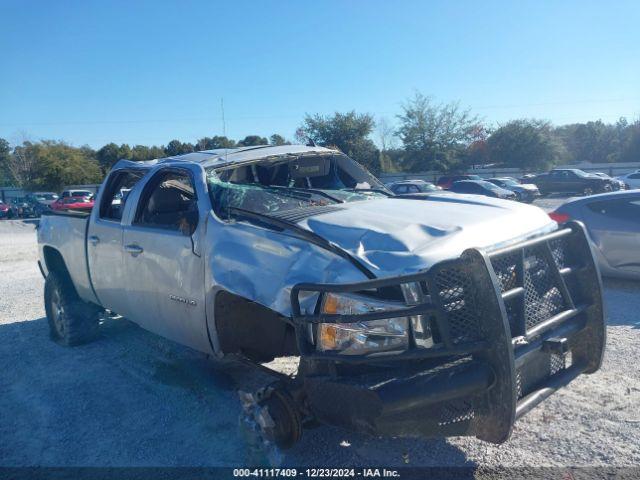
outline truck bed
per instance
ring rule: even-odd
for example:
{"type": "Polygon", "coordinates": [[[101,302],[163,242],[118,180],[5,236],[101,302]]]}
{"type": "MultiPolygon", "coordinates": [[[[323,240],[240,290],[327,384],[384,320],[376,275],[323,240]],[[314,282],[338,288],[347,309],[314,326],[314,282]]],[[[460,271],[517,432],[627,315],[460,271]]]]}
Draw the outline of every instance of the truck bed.
{"type": "MultiPolygon", "coordinates": [[[[43,212],[38,229],[38,241],[41,258],[51,258],[50,253],[54,250],[60,253],[65,263],[78,294],[86,301],[98,302],[91,286],[87,263],[86,235],[90,212],[64,211],[43,212]]],[[[45,275],[49,272],[45,261],[40,264],[45,275]]]]}

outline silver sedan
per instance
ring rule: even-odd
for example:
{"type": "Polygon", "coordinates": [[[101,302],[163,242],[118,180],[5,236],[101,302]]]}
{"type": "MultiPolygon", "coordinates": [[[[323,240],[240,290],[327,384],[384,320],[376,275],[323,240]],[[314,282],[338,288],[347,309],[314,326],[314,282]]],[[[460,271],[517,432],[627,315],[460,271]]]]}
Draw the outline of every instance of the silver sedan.
{"type": "Polygon", "coordinates": [[[619,277],[640,279],[640,191],[619,191],[575,199],[567,202],[549,215],[560,224],[569,220],[579,220],[585,224],[592,241],[598,262],[603,276],[619,277]]]}

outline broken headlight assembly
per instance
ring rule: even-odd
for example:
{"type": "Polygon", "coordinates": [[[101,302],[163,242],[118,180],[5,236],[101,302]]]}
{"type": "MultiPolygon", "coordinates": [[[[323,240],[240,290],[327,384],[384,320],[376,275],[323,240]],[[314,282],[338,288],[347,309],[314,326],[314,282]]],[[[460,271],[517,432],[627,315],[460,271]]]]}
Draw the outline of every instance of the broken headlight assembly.
{"type": "MultiPolygon", "coordinates": [[[[330,351],[348,355],[360,355],[377,352],[406,350],[409,345],[409,317],[393,318],[345,323],[319,323],[317,333],[317,350],[325,352],[330,351]]],[[[345,294],[328,293],[323,296],[321,304],[321,314],[353,315],[382,312],[391,312],[405,308],[406,304],[402,302],[382,300],[359,294],[345,294]]]]}

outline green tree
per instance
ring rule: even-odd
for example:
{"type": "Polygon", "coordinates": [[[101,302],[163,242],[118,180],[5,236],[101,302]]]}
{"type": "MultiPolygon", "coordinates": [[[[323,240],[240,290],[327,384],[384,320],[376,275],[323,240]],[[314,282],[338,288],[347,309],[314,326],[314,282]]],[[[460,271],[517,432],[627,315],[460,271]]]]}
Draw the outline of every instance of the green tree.
{"type": "Polygon", "coordinates": [[[94,151],[86,147],[78,148],[69,145],[63,142],[45,140],[41,142],[32,142],[26,141],[14,149],[15,170],[19,172],[20,181],[19,186],[32,190],[58,190],[69,184],[99,183],[103,176],[98,162],[93,155],[94,151]]]}
{"type": "Polygon", "coordinates": [[[627,127],[626,137],[620,155],[620,161],[625,162],[636,162],[640,161],[640,119],[627,127]]]}
{"type": "Polygon", "coordinates": [[[154,146],[150,147],[142,145],[135,145],[131,150],[131,154],[129,158],[134,161],[144,161],[161,158],[164,156],[164,150],[160,147],[154,146]]]}
{"type": "Polygon", "coordinates": [[[195,147],[189,143],[183,143],[178,140],[171,140],[167,145],[164,150],[164,154],[167,156],[173,156],[180,155],[193,152],[195,147]]]}
{"type": "Polygon", "coordinates": [[[380,173],[380,158],[378,149],[369,137],[375,126],[375,122],[372,116],[368,114],[358,114],[354,111],[343,113],[336,112],[333,116],[310,115],[306,116],[302,125],[296,132],[297,139],[303,144],[310,140],[319,145],[337,148],[376,174],[380,173]]]}
{"type": "Polygon", "coordinates": [[[106,174],[113,166],[116,162],[122,159],[132,159],[132,151],[128,144],[122,144],[119,146],[114,143],[109,143],[100,148],[95,154],[97,160],[103,173],[106,174]]]}
{"type": "Polygon", "coordinates": [[[550,123],[542,120],[521,119],[511,121],[497,129],[488,139],[489,154],[492,161],[508,167],[515,167],[530,171],[546,169],[560,162],[563,157],[564,149],[553,134],[550,123]]]}
{"type": "Polygon", "coordinates": [[[242,140],[238,142],[237,147],[243,147],[265,145],[269,144],[268,140],[264,137],[261,137],[257,135],[249,135],[242,140]]]}
{"type": "Polygon", "coordinates": [[[285,145],[289,145],[290,143],[282,136],[278,134],[272,134],[269,140],[270,145],[277,146],[285,145]]]}
{"type": "Polygon", "coordinates": [[[0,138],[0,186],[12,186],[13,180],[9,167],[9,163],[11,159],[11,149],[10,145],[6,139],[0,138]]]}
{"type": "Polygon", "coordinates": [[[459,103],[435,104],[431,99],[417,92],[414,97],[405,102],[402,108],[404,112],[397,117],[400,123],[397,133],[401,140],[406,151],[405,160],[405,168],[411,171],[422,171],[431,169],[446,170],[453,170],[461,167],[464,161],[466,148],[474,139],[474,134],[479,127],[479,119],[467,109],[461,109],[459,103]]]}
{"type": "Polygon", "coordinates": [[[556,128],[554,132],[562,142],[567,152],[567,161],[573,163],[587,162],[594,163],[603,163],[616,160],[620,154],[621,144],[619,136],[619,132],[614,125],[604,123],[600,120],[583,123],[566,125],[556,128]]]}
{"type": "Polygon", "coordinates": [[[235,141],[224,136],[214,136],[212,137],[204,137],[198,140],[195,146],[195,151],[209,150],[227,148],[233,148],[237,145],[235,141]]]}

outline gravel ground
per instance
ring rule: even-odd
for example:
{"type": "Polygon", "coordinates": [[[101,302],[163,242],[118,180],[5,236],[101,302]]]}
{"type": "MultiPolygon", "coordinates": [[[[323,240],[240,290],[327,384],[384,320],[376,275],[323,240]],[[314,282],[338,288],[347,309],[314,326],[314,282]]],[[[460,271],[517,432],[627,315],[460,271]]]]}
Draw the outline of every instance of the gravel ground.
{"type": "MultiPolygon", "coordinates": [[[[250,368],[236,365],[219,366],[200,354],[148,333],[126,320],[110,320],[103,324],[101,341],[68,350],[50,341],[42,301],[43,281],[36,265],[37,251],[33,224],[6,220],[0,223],[0,363],[0,466],[241,466],[253,461],[237,423],[240,412],[236,391],[258,385],[264,380],[250,368]]],[[[490,469],[517,466],[627,466],[640,465],[640,366],[636,360],[640,331],[640,283],[606,281],[605,292],[608,323],[608,346],[603,368],[595,375],[583,376],[539,406],[516,424],[511,440],[498,447],[468,438],[454,438],[446,440],[378,439],[324,426],[305,432],[301,441],[282,456],[282,465],[343,466],[473,466],[490,469]]],[[[561,201],[544,199],[543,208],[552,209],[561,201]]]]}

